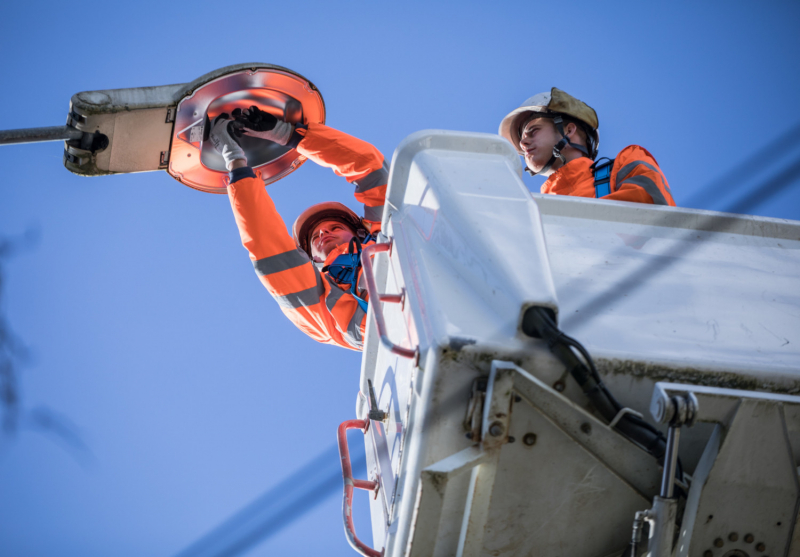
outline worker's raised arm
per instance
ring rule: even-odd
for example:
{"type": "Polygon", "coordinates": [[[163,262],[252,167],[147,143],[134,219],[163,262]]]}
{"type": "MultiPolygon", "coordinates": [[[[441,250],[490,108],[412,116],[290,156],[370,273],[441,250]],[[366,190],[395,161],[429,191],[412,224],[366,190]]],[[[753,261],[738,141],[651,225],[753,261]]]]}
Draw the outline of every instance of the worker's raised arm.
{"type": "Polygon", "coordinates": [[[216,149],[222,155],[230,174],[228,194],[242,242],[249,254],[257,275],[289,319],[306,334],[319,342],[339,345],[354,349],[358,347],[346,342],[324,301],[332,286],[314,265],[306,253],[297,248],[274,204],[264,188],[264,184],[246,164],[245,154],[233,137],[232,123],[225,114],[215,120],[210,137],[216,149]]]}
{"type": "Polygon", "coordinates": [[[329,344],[335,344],[355,349],[356,347],[345,341],[325,303],[331,285],[326,281],[305,252],[297,248],[273,202],[265,190],[263,181],[257,178],[249,166],[232,171],[231,183],[228,188],[228,194],[243,244],[248,251],[255,270],[260,280],[280,306],[284,314],[301,330],[315,340],[329,344]]]}
{"type": "Polygon", "coordinates": [[[623,201],[630,201],[663,205],[675,206],[668,183],[653,156],[645,149],[636,145],[631,145],[622,150],[615,160],[611,180],[611,193],[602,198],[623,201]]]}
{"type": "MultiPolygon", "coordinates": [[[[320,165],[330,168],[337,174],[356,186],[355,197],[364,207],[365,224],[371,233],[379,232],[388,181],[389,167],[380,151],[371,144],[340,131],[321,124],[310,124],[305,131],[305,137],[293,137],[298,152],[320,165]]],[[[298,130],[299,135],[304,130],[298,130]]]]}

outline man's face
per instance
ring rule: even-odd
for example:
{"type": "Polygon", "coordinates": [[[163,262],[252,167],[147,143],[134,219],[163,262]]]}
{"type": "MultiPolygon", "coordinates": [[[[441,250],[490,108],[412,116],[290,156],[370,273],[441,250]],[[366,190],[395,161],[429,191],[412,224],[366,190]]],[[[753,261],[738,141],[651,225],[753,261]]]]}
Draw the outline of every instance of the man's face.
{"type": "MultiPolygon", "coordinates": [[[[521,131],[520,144],[520,149],[523,153],[527,166],[535,172],[540,172],[551,158],[554,147],[560,138],[551,119],[545,118],[536,118],[528,121],[523,127],[521,131]]],[[[559,165],[555,164],[553,169],[559,165]]]]}
{"type": "Polygon", "coordinates": [[[334,220],[323,220],[314,227],[309,235],[309,241],[312,257],[315,262],[324,262],[328,254],[339,245],[349,242],[354,237],[354,233],[345,225],[342,222],[334,220]]]}

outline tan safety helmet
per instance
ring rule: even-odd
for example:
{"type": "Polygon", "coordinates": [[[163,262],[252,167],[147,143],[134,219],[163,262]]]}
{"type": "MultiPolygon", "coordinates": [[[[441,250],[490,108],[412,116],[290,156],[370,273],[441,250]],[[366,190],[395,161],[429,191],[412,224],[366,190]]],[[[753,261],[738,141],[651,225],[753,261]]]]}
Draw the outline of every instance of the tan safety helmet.
{"type": "Polygon", "coordinates": [[[350,228],[361,241],[365,238],[368,232],[361,219],[357,214],[344,205],[338,202],[325,202],[311,206],[298,216],[292,227],[293,238],[297,246],[311,256],[309,241],[309,235],[317,224],[325,220],[335,220],[341,222],[350,228]]]}
{"type": "Polygon", "coordinates": [[[598,129],[599,123],[595,110],[576,98],[557,88],[553,87],[549,93],[545,92],[535,95],[524,102],[516,109],[511,112],[501,121],[498,133],[512,144],[519,153],[523,154],[519,146],[521,126],[535,113],[540,113],[541,117],[553,118],[558,115],[562,115],[581,124],[589,139],[590,144],[586,155],[594,160],[597,156],[599,141],[598,129]]]}

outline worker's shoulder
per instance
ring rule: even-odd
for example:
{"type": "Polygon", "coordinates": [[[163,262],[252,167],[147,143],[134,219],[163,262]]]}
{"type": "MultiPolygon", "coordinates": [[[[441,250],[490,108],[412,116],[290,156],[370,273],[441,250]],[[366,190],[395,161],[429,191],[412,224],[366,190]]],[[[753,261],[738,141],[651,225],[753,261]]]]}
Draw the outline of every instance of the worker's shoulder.
{"type": "Polygon", "coordinates": [[[638,145],[629,145],[621,150],[618,154],[615,160],[615,166],[620,167],[631,163],[640,162],[645,162],[660,169],[658,163],[653,155],[646,149],[638,145]]]}

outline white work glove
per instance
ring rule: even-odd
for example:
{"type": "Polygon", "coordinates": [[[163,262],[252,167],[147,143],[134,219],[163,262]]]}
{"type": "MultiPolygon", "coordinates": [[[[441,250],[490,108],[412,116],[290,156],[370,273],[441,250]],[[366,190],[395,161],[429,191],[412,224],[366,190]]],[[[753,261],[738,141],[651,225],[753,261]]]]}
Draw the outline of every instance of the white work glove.
{"type": "Polygon", "coordinates": [[[281,145],[285,145],[289,142],[295,127],[294,125],[283,121],[272,115],[259,109],[255,105],[243,110],[237,109],[233,110],[233,115],[236,120],[237,128],[240,129],[242,134],[267,140],[272,141],[281,145]]]}
{"type": "Polygon", "coordinates": [[[211,125],[211,130],[209,134],[209,138],[214,146],[215,150],[221,154],[226,164],[226,167],[230,172],[233,161],[238,160],[242,160],[247,161],[244,151],[234,137],[233,126],[234,122],[227,113],[223,113],[216,117],[214,121],[211,125]]]}

